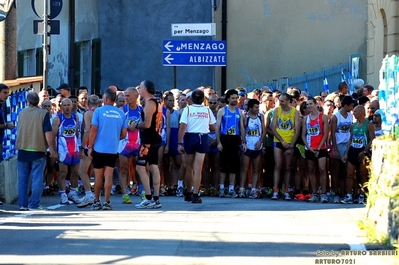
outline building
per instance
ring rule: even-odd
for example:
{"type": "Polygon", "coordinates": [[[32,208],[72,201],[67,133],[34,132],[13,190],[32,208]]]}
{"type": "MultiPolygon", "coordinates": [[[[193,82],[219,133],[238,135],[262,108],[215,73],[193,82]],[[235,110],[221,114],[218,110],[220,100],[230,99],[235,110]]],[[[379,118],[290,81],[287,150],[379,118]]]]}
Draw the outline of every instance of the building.
{"type": "MultiPolygon", "coordinates": [[[[331,91],[336,90],[336,86],[341,80],[341,70],[352,71],[357,65],[358,77],[377,87],[378,83],[378,73],[382,59],[386,54],[399,53],[399,1],[391,0],[303,0],[299,1],[275,0],[180,0],[172,1],[154,0],[150,1],[128,0],[111,1],[101,0],[62,0],[62,12],[53,20],[59,20],[61,35],[51,35],[51,53],[49,57],[48,81],[51,86],[56,87],[61,83],[68,82],[74,87],[85,85],[98,93],[111,84],[123,88],[136,85],[143,79],[152,79],[160,90],[172,89],[175,83],[179,89],[196,87],[200,85],[214,85],[218,91],[243,85],[249,89],[272,84],[277,88],[284,89],[288,83],[304,89],[305,82],[309,84],[309,90],[313,95],[321,91],[323,75],[327,75],[331,91]],[[171,23],[211,23],[216,22],[216,40],[227,39],[227,67],[176,67],[176,79],[172,67],[163,66],[162,41],[176,38],[171,36],[171,23]]],[[[18,76],[40,75],[42,67],[42,36],[33,34],[33,20],[38,20],[31,6],[17,2],[17,24],[18,76]]],[[[181,37],[185,40],[211,40],[213,37],[181,37]]]]}

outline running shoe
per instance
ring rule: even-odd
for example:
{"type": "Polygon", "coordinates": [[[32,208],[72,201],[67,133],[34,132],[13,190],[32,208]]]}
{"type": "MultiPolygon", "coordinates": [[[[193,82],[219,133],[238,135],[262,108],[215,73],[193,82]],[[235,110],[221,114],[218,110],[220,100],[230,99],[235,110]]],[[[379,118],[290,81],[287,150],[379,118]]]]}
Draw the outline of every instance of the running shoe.
{"type": "Polygon", "coordinates": [[[198,204],[202,203],[202,199],[199,197],[194,197],[193,195],[191,202],[192,203],[198,204]]]}
{"type": "Polygon", "coordinates": [[[155,202],[152,198],[151,203],[155,203],[154,204],[152,208],[157,209],[161,208],[162,206],[162,205],[159,200],[156,201],[155,202]]]}
{"type": "Polygon", "coordinates": [[[29,211],[29,208],[27,207],[20,207],[20,211],[29,211]]]}
{"type": "Polygon", "coordinates": [[[287,201],[291,200],[291,197],[289,193],[287,192],[285,192],[284,195],[284,200],[288,200],[287,201]]]}
{"type": "Polygon", "coordinates": [[[255,190],[251,190],[250,195],[249,193],[249,198],[252,199],[257,199],[258,197],[258,192],[255,190]]]}
{"type": "Polygon", "coordinates": [[[271,200],[278,200],[278,192],[273,192],[273,194],[271,198],[271,200]]]}
{"type": "Polygon", "coordinates": [[[74,192],[71,191],[68,195],[68,199],[74,203],[75,204],[80,204],[81,202],[80,198],[79,197],[76,192],[72,191],[74,192]]]}
{"type": "Polygon", "coordinates": [[[131,189],[129,185],[127,186],[126,187],[126,194],[128,195],[132,195],[131,189]]]}
{"type": "Polygon", "coordinates": [[[333,201],[333,203],[340,203],[340,199],[338,195],[335,195],[333,201]]]}
{"type": "Polygon", "coordinates": [[[84,196],[81,200],[81,202],[76,206],[79,208],[83,208],[89,205],[92,205],[94,202],[94,197],[92,196],[86,196],[88,195],[84,196]]]}
{"type": "Polygon", "coordinates": [[[352,194],[348,194],[343,198],[342,198],[340,202],[343,204],[353,204],[352,194]]]}
{"type": "Polygon", "coordinates": [[[227,193],[226,197],[231,198],[237,198],[238,197],[237,193],[233,190],[231,190],[227,193]]]}
{"type": "Polygon", "coordinates": [[[215,187],[211,186],[209,188],[209,196],[214,196],[215,192],[215,187]]]}
{"type": "Polygon", "coordinates": [[[225,197],[224,189],[220,189],[219,192],[218,196],[222,198],[223,197],[225,197]]]}
{"type": "Polygon", "coordinates": [[[128,194],[124,194],[126,195],[123,195],[122,199],[122,203],[125,204],[132,204],[132,200],[130,198],[128,194]]]}
{"type": "Polygon", "coordinates": [[[116,186],[114,185],[113,184],[110,192],[111,196],[112,195],[116,194],[116,186]]]}
{"type": "Polygon", "coordinates": [[[245,198],[246,197],[245,193],[245,189],[244,188],[240,188],[238,196],[240,198],[245,198]]]}
{"type": "Polygon", "coordinates": [[[306,201],[307,200],[311,198],[312,198],[312,194],[311,193],[307,193],[306,196],[304,193],[304,197],[306,201]]]}
{"type": "Polygon", "coordinates": [[[54,195],[52,191],[48,188],[44,188],[42,194],[42,196],[53,196],[54,195]]]}
{"type": "Polygon", "coordinates": [[[145,199],[140,202],[140,203],[135,205],[136,208],[141,209],[149,209],[154,208],[155,202],[150,201],[152,200],[147,200],[145,197],[145,199]]]}
{"type": "Polygon", "coordinates": [[[310,202],[319,202],[320,200],[319,201],[319,196],[316,194],[312,194],[310,198],[305,201],[310,202]]]}
{"type": "Polygon", "coordinates": [[[65,205],[69,205],[73,204],[73,201],[68,200],[68,195],[65,193],[61,193],[61,200],[60,204],[65,205]]]}
{"type": "Polygon", "coordinates": [[[115,208],[108,202],[104,202],[103,207],[102,205],[102,210],[112,210],[115,208]]]}
{"type": "Polygon", "coordinates": [[[295,200],[304,201],[306,200],[304,195],[301,193],[299,193],[294,196],[295,200]]]}
{"type": "Polygon", "coordinates": [[[321,194],[320,201],[323,203],[328,203],[328,198],[326,194],[321,194]]]}
{"type": "Polygon", "coordinates": [[[36,208],[29,208],[29,211],[41,211],[46,209],[41,205],[40,205],[36,208]]]}
{"type": "Polygon", "coordinates": [[[176,196],[179,197],[183,197],[184,196],[184,192],[183,187],[178,187],[176,192],[176,196]]]}
{"type": "Polygon", "coordinates": [[[189,202],[193,201],[192,200],[192,193],[188,193],[188,192],[184,194],[184,201],[189,202]]]}
{"type": "Polygon", "coordinates": [[[92,210],[102,210],[102,205],[100,201],[96,202],[95,201],[92,205],[92,210]]]}
{"type": "Polygon", "coordinates": [[[160,187],[159,196],[165,196],[167,193],[167,189],[165,185],[161,185],[160,187]]]}
{"type": "Polygon", "coordinates": [[[131,193],[132,195],[136,195],[137,189],[138,188],[137,183],[133,183],[132,187],[131,188],[131,193]]]}
{"type": "Polygon", "coordinates": [[[245,197],[248,197],[248,199],[251,193],[252,189],[253,188],[247,188],[245,191],[245,197]]]}

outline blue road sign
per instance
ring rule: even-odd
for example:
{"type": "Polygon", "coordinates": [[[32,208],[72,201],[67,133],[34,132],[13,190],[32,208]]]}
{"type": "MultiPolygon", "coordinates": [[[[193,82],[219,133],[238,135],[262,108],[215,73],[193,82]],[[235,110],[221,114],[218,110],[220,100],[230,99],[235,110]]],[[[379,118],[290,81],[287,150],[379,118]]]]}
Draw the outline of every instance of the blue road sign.
{"type": "Polygon", "coordinates": [[[164,53],[163,62],[163,66],[226,66],[226,53],[207,53],[209,54],[203,53],[164,53]]]}
{"type": "Polygon", "coordinates": [[[163,40],[163,65],[166,66],[226,66],[226,41],[197,41],[189,40],[185,41],[179,40],[163,40]]]}
{"type": "MultiPolygon", "coordinates": [[[[63,1],[61,0],[46,0],[48,3],[48,9],[49,14],[48,15],[49,19],[53,19],[59,15],[62,9],[63,3],[63,1]]],[[[34,12],[38,17],[43,18],[44,8],[44,1],[42,0],[31,0],[31,5],[34,12]]]]}

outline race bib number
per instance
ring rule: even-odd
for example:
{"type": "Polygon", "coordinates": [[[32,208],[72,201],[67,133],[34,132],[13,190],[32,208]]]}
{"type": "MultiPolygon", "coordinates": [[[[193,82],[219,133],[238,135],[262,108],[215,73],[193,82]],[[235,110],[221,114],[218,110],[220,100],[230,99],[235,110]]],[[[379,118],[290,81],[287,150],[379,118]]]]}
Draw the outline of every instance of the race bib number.
{"type": "Polygon", "coordinates": [[[248,130],[247,133],[248,136],[258,136],[259,134],[259,130],[255,129],[257,130],[248,130]]]}
{"type": "Polygon", "coordinates": [[[236,132],[235,127],[232,127],[227,130],[227,135],[236,135],[236,132]]]}
{"type": "Polygon", "coordinates": [[[317,125],[313,127],[309,126],[308,131],[307,129],[308,135],[312,136],[316,136],[320,134],[320,129],[318,125],[317,125]]]}
{"type": "Polygon", "coordinates": [[[352,141],[352,147],[357,148],[362,148],[364,145],[364,137],[362,136],[353,136],[352,141]]]}
{"type": "Polygon", "coordinates": [[[284,121],[280,119],[278,123],[278,128],[282,130],[291,130],[293,128],[292,124],[290,120],[286,121],[284,121]]]}

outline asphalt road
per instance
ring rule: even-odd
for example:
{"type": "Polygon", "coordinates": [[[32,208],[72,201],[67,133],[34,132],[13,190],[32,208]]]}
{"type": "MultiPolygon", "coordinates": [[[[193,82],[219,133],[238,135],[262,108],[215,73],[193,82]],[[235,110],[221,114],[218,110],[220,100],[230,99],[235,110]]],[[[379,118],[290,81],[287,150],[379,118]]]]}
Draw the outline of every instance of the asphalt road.
{"type": "Polygon", "coordinates": [[[177,197],[161,197],[162,209],[141,210],[135,209],[134,204],[139,202],[140,198],[132,195],[133,205],[125,205],[121,203],[121,195],[113,195],[110,199],[116,210],[111,211],[92,211],[89,207],[80,209],[73,205],[58,207],[59,196],[43,197],[42,206],[53,206],[54,210],[21,212],[16,204],[0,206],[0,264],[241,264],[334,264],[373,264],[394,264],[394,257],[364,255],[332,256],[344,250],[365,250],[366,237],[357,225],[358,221],[366,215],[365,206],[353,205],[310,203],[295,201],[272,201],[268,199],[240,199],[205,197],[202,204],[190,204],[177,197]]]}

